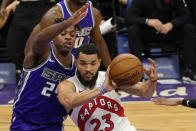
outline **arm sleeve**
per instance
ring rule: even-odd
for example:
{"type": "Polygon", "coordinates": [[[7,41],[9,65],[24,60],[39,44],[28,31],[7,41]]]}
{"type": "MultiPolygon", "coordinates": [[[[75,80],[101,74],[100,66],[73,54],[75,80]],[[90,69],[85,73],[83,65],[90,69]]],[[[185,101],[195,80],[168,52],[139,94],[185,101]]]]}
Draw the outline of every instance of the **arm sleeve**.
{"type": "Polygon", "coordinates": [[[191,98],[193,99],[189,98],[184,98],[182,102],[182,105],[185,106],[193,108],[196,108],[196,97],[195,99],[191,98]]]}

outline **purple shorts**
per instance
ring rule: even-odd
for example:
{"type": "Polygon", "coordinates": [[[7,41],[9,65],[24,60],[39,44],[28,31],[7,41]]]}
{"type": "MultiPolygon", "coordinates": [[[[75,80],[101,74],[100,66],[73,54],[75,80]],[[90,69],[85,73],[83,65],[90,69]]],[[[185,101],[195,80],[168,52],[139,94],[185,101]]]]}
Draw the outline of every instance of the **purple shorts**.
{"type": "Polygon", "coordinates": [[[17,116],[12,116],[11,122],[10,131],[64,131],[63,125],[62,123],[58,124],[60,123],[54,124],[33,124],[22,120],[22,119],[15,117],[17,116]]]}

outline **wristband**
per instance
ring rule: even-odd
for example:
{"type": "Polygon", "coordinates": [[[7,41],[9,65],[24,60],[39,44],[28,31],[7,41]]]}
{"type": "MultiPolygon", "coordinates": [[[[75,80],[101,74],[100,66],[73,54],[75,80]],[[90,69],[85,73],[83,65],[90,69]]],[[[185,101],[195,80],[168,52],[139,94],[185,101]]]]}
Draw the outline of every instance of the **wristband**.
{"type": "Polygon", "coordinates": [[[100,88],[103,95],[104,93],[108,92],[106,88],[105,89],[103,85],[100,86],[100,88]]]}
{"type": "Polygon", "coordinates": [[[147,17],[145,20],[145,24],[148,25],[149,19],[147,17]]]}
{"type": "Polygon", "coordinates": [[[184,98],[182,102],[182,105],[185,106],[190,107],[189,102],[190,104],[190,100],[185,98],[184,98]]]}

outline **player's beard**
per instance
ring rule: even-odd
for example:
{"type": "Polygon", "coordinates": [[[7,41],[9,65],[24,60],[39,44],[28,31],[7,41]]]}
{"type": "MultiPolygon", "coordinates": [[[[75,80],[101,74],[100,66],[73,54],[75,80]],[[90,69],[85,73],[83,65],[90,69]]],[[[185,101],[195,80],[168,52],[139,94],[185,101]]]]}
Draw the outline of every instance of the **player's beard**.
{"type": "Polygon", "coordinates": [[[93,86],[95,86],[98,75],[98,70],[97,73],[96,72],[95,76],[92,76],[94,77],[90,80],[86,80],[82,77],[81,73],[77,70],[76,74],[77,72],[77,76],[82,85],[85,85],[83,86],[87,87],[91,89],[95,87],[93,86]]]}

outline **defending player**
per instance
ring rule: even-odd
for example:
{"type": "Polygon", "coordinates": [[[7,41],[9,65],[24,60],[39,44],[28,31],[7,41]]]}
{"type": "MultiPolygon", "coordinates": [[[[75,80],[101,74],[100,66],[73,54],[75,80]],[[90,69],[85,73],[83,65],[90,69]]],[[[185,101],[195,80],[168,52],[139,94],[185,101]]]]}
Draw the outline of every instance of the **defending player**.
{"type": "Polygon", "coordinates": [[[62,21],[58,19],[56,21],[57,23],[52,25],[37,33],[38,26],[35,27],[27,43],[25,50],[25,57],[23,66],[24,66],[21,78],[17,87],[17,94],[14,102],[13,109],[13,113],[11,121],[11,125],[10,130],[13,131],[63,131],[63,126],[62,122],[68,113],[64,109],[64,108],[58,101],[57,96],[57,92],[56,88],[58,83],[63,80],[75,75],[75,71],[74,58],[71,53],[75,42],[76,36],[76,28],[73,26],[76,24],[86,15],[86,11],[89,5],[87,4],[81,8],[71,16],[68,20],[62,21]]]}
{"type": "MultiPolygon", "coordinates": [[[[54,19],[59,18],[67,18],[71,17],[73,13],[83,5],[86,3],[89,3],[90,7],[89,5],[88,11],[86,17],[84,17],[79,23],[80,28],[81,26],[81,30],[77,32],[77,37],[75,45],[75,47],[76,48],[80,47],[82,44],[91,42],[90,41],[90,37],[93,42],[98,48],[100,50],[101,58],[103,62],[106,67],[111,63],[111,60],[107,46],[100,32],[100,26],[99,28],[102,18],[101,20],[101,15],[99,11],[95,8],[94,8],[89,0],[62,0],[62,1],[48,11],[43,17],[40,23],[39,22],[40,29],[42,29],[53,23],[54,19]]],[[[75,49],[73,53],[75,54],[75,49]]]]}

